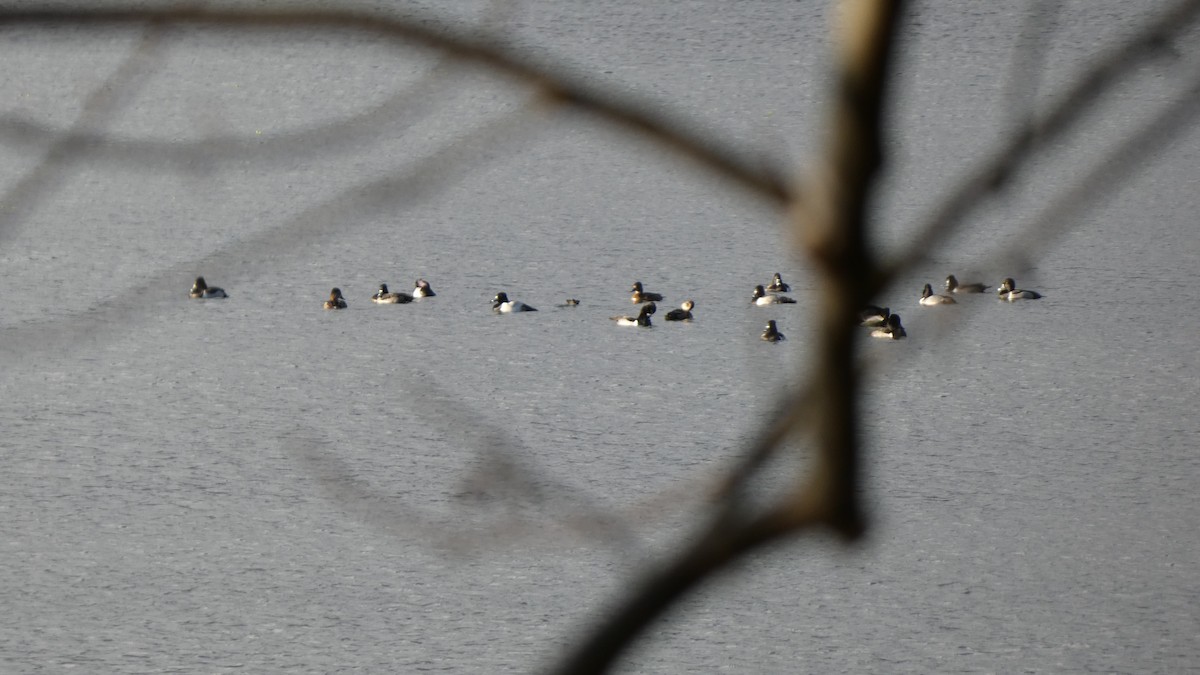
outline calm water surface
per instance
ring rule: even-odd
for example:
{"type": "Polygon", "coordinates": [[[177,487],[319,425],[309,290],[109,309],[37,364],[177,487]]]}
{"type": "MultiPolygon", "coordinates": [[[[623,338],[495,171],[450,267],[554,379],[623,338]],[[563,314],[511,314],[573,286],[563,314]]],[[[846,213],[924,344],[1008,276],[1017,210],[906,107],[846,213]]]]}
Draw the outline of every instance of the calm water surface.
{"type": "MultiPolygon", "coordinates": [[[[642,566],[686,538],[696,500],[770,412],[776,395],[804,374],[814,280],[779,231],[780,214],[654,148],[574,115],[518,115],[522,94],[423,54],[345,36],[253,37],[179,30],[151,48],[123,98],[94,124],[120,139],[157,141],[140,155],[113,144],[58,165],[3,222],[0,280],[10,300],[0,318],[0,600],[0,672],[528,672],[549,663],[637,577],[642,566]],[[661,310],[695,299],[694,323],[619,330],[608,317],[635,310],[624,291],[635,279],[666,295],[661,310]],[[427,277],[439,296],[406,306],[375,306],[367,300],[381,280],[403,291],[427,277]],[[750,288],[781,271],[799,303],[778,309],[747,306],[750,288]],[[541,309],[537,314],[493,316],[489,299],[500,289],[541,309]],[[188,302],[185,293],[198,273],[233,296],[224,302],[188,302]],[[184,155],[171,149],[216,135],[245,140],[184,155]],[[319,304],[335,284],[347,294],[349,310],[324,313],[319,304]],[[769,317],[790,337],[776,346],[756,340],[769,317]]],[[[620,672],[1187,672],[1200,667],[1200,567],[1195,348],[1200,302],[1190,271],[1200,265],[1194,181],[1200,133],[1183,133],[1126,183],[1076,215],[1067,232],[1021,257],[1012,254],[1040,206],[1089,170],[1101,150],[1178,92],[1196,30],[1168,63],[1145,67],[1005,198],[938,245],[928,261],[878,300],[904,315],[909,341],[863,346],[871,368],[866,404],[871,537],[853,550],[813,537],[771,550],[689,598],[620,663],[620,672]],[[984,295],[945,309],[918,307],[919,287],[949,274],[994,284],[1005,275],[1046,294],[1040,303],[1002,304],[984,295]]],[[[506,35],[539,58],[565,58],[582,76],[641,98],[775,160],[798,164],[820,146],[828,48],[825,3],[606,3],[529,3],[502,20],[506,35]]],[[[1116,2],[1071,2],[1030,37],[1016,8],[973,9],[917,2],[900,52],[890,163],[877,210],[881,251],[905,242],[946,185],[995,143],[1009,113],[1006,71],[1018,42],[1051,40],[1039,100],[1044,103],[1108,42],[1138,27],[1143,9],[1116,2]]],[[[64,128],[130,55],[140,32],[4,31],[3,114],[64,128]]],[[[11,191],[39,164],[45,140],[5,131],[0,186],[11,191]]],[[[448,18],[474,23],[486,9],[463,2],[448,18]]]]}

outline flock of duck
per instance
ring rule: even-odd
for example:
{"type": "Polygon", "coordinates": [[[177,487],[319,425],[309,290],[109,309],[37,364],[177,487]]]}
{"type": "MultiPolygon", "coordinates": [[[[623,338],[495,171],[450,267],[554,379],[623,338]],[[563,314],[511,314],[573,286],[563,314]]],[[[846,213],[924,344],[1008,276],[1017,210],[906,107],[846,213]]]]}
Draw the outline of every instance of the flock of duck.
{"type": "MultiPolygon", "coordinates": [[[[907,336],[899,316],[886,307],[868,306],[860,314],[860,324],[873,329],[870,334],[874,338],[897,340],[907,336]]],[[[620,326],[651,327],[651,318],[657,311],[656,303],[663,300],[662,294],[646,291],[640,281],[635,281],[630,290],[632,302],[641,306],[637,315],[610,317],[620,326]]],[[[411,293],[389,291],[386,283],[382,283],[370,301],[379,304],[401,304],[437,295],[425,279],[417,279],[411,293]]],[[[760,306],[797,303],[794,299],[780,294],[791,290],[778,272],[769,284],[754,286],[750,302],[760,306]]],[[[1041,294],[1035,291],[1017,288],[1013,278],[1004,278],[997,288],[997,298],[1008,302],[1042,298],[1041,294]]],[[[507,313],[537,311],[535,307],[519,301],[510,300],[506,292],[500,291],[494,296],[492,308],[495,313],[507,313]]],[[[202,276],[196,278],[188,297],[198,299],[215,299],[229,297],[223,288],[208,285],[202,276]]],[[[983,294],[989,288],[983,283],[960,284],[953,274],[946,276],[944,288],[950,294],[983,294]]],[[[923,306],[957,304],[952,295],[934,294],[931,284],[925,283],[919,303],[923,306]]],[[[692,321],[694,303],[690,298],[664,316],[667,321],[692,321]]],[[[346,309],[348,304],[339,288],[333,287],[323,306],[327,310],[346,309]]],[[[786,339],[773,319],[768,321],[760,336],[763,341],[776,342],[786,339]]],[[[559,307],[571,307],[580,305],[577,299],[569,298],[559,307]]]]}
{"type": "MultiPolygon", "coordinates": [[[[884,339],[901,339],[907,336],[901,322],[899,315],[891,313],[888,307],[869,306],[860,313],[860,323],[873,329],[871,333],[872,337],[884,339]]],[[[1042,295],[1034,290],[1018,289],[1013,278],[1004,278],[997,288],[997,298],[1003,301],[1012,302],[1020,300],[1040,299],[1042,295]]],[[[955,295],[987,293],[989,287],[982,283],[960,283],[952,273],[945,278],[944,287],[947,292],[955,295]]],[[[926,283],[923,287],[919,304],[923,306],[951,305],[958,303],[952,295],[934,293],[931,284],[926,283]]]]}

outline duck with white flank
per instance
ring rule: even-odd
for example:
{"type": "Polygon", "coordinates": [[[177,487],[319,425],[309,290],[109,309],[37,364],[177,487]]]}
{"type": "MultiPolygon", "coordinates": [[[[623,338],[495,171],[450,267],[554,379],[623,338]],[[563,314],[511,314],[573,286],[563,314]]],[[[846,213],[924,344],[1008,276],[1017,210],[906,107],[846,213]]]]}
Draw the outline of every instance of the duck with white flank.
{"type": "Polygon", "coordinates": [[[906,332],[901,323],[899,314],[890,314],[887,319],[884,325],[876,328],[871,331],[871,337],[875,338],[896,340],[901,339],[906,337],[906,332]]]}
{"type": "Polygon", "coordinates": [[[763,285],[757,285],[754,289],[752,297],[753,304],[762,306],[766,305],[795,303],[796,301],[790,297],[766,293],[763,285]]]}
{"type": "Polygon", "coordinates": [[[497,313],[507,313],[520,312],[539,311],[535,308],[520,301],[510,301],[505,291],[500,291],[493,299],[493,311],[497,313]]]}
{"type": "Polygon", "coordinates": [[[208,286],[205,281],[204,277],[200,276],[196,278],[189,294],[189,298],[206,299],[226,298],[228,294],[221,288],[208,286]]]}
{"type": "Polygon", "coordinates": [[[1035,291],[1023,289],[1016,289],[1015,282],[1012,278],[1005,278],[1001,283],[997,291],[999,299],[1011,302],[1024,299],[1039,299],[1043,296],[1035,291]]]}
{"type": "Polygon", "coordinates": [[[641,281],[635,281],[631,289],[631,301],[636,304],[639,304],[651,301],[663,301],[662,294],[644,291],[641,281]]]}
{"type": "Polygon", "coordinates": [[[372,302],[379,304],[400,304],[412,302],[413,297],[405,293],[391,292],[390,293],[386,283],[381,283],[377,292],[371,298],[372,302]]]}
{"type": "Polygon", "coordinates": [[[782,333],[778,331],[775,320],[769,320],[760,338],[765,341],[774,342],[782,341],[786,338],[782,333]]]}
{"type": "Polygon", "coordinates": [[[950,296],[934,294],[931,285],[927,283],[923,286],[922,296],[919,302],[924,306],[931,306],[952,304],[956,304],[956,300],[950,296]]]}
{"type": "Polygon", "coordinates": [[[680,308],[672,310],[666,314],[665,318],[669,321],[689,321],[694,318],[691,311],[694,307],[694,302],[691,300],[687,300],[682,303],[680,308]]]}
{"type": "Polygon", "coordinates": [[[650,302],[643,305],[636,317],[626,316],[615,316],[610,318],[622,326],[630,326],[651,327],[652,323],[650,318],[656,311],[656,306],[654,302],[650,302]]]}
{"type": "Polygon", "coordinates": [[[332,288],[328,299],[324,303],[324,309],[330,310],[333,309],[344,309],[348,307],[348,303],[344,300],[340,288],[335,287],[332,288]]]}
{"type": "Polygon", "coordinates": [[[436,296],[436,294],[426,280],[422,279],[417,279],[412,294],[412,298],[423,298],[436,296]]]}

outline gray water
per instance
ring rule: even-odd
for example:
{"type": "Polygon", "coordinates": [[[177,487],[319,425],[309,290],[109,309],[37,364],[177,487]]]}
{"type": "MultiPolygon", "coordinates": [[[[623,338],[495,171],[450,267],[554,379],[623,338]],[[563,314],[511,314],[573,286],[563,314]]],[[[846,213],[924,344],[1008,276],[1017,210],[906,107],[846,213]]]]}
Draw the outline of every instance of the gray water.
{"type": "MultiPolygon", "coordinates": [[[[254,35],[175,29],[130,67],[140,30],[34,30],[3,30],[1,186],[14,206],[0,233],[0,282],[8,299],[0,319],[0,600],[0,672],[530,672],[551,662],[656,559],[685,540],[703,492],[771,412],[775,396],[803,377],[815,290],[807,264],[791,254],[779,213],[656,148],[573,113],[516,114],[525,94],[427,54],[345,35],[254,35]],[[123,63],[136,74],[95,126],[117,141],[90,146],[11,196],[45,156],[48,140],[12,120],[66,129],[123,63]],[[694,298],[695,322],[618,329],[608,317],[634,310],[625,291],[635,279],[666,295],[662,310],[694,298]],[[747,306],[750,288],[781,271],[799,303],[778,309],[747,306]],[[401,307],[368,302],[379,281],[404,291],[424,276],[439,296],[401,307]],[[538,313],[496,317],[488,308],[498,289],[540,308],[538,313]],[[198,273],[231,293],[226,301],[189,301],[185,293],[198,273]],[[769,317],[790,337],[776,346],[756,339],[769,317]],[[348,311],[320,310],[332,285],[346,292],[348,311]]],[[[1195,174],[1200,134],[1192,128],[1072,218],[1064,235],[1015,257],[1031,217],[1160,104],[1178,98],[1198,37],[1191,29],[1167,61],[1142,67],[1004,199],[983,209],[881,298],[908,326],[908,341],[863,346],[872,366],[865,409],[870,537],[855,548],[808,536],[760,555],[686,599],[619,664],[621,673],[1188,672],[1200,667],[1200,571],[1195,342],[1200,320],[1195,174]],[[1011,305],[972,296],[949,308],[918,307],[919,287],[950,274],[994,284],[1007,275],[1047,297],[1011,305]]],[[[522,4],[498,15],[470,2],[436,9],[453,22],[499,21],[508,40],[542,60],[563,59],[587,81],[636,96],[768,159],[799,166],[818,149],[828,81],[827,2],[645,3],[608,1],[522,4]]],[[[900,50],[889,167],[876,209],[880,251],[905,243],[951,181],[996,143],[1009,120],[1007,69],[1021,41],[1051,40],[1038,100],[1043,105],[1108,44],[1140,26],[1147,8],[1123,2],[1074,2],[1031,34],[1018,7],[915,2],[900,50]]]]}

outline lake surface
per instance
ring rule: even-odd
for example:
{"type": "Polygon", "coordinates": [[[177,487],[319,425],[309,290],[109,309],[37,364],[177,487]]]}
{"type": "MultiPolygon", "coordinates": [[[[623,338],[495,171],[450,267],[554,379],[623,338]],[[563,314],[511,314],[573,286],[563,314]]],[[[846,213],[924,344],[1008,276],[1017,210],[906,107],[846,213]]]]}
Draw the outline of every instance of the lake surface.
{"type": "MultiPolygon", "coordinates": [[[[526,97],[483,73],[360,36],[175,30],[144,44],[141,30],[3,29],[0,185],[8,201],[0,237],[0,282],[10,300],[0,318],[0,601],[0,673],[529,672],[548,665],[658,558],[686,540],[703,494],[769,415],[776,396],[804,377],[815,289],[807,264],[791,254],[780,213],[642,140],[628,138],[582,114],[518,112],[526,97]],[[115,137],[38,172],[48,141],[12,120],[68,129],[97,89],[122,94],[91,109],[89,127],[115,137]],[[695,322],[618,329],[608,317],[635,313],[626,291],[635,279],[667,296],[659,312],[694,298],[695,322]],[[799,302],[778,309],[748,306],[750,289],[780,271],[799,302]],[[381,280],[404,292],[423,276],[439,295],[400,307],[368,302],[381,280]],[[197,274],[230,291],[226,301],[190,301],[185,294],[197,274]],[[494,316],[489,301],[501,289],[541,311],[494,316]],[[790,339],[774,346],[756,338],[770,317],[790,339]],[[350,301],[342,313],[319,307],[333,285],[350,301]]],[[[872,367],[864,406],[871,533],[858,547],[807,536],[758,556],[686,599],[619,663],[621,673],[1190,672],[1200,667],[1200,523],[1196,337],[1200,328],[1196,177],[1200,132],[1190,127],[1065,223],[1064,233],[1019,254],[1035,215],[1163,104],[1185,95],[1198,35],[1191,27],[1166,59],[1141,66],[1004,197],[986,206],[878,301],[903,315],[908,341],[862,345],[872,367]],[[919,288],[951,274],[995,284],[1006,275],[1046,296],[1028,304],[966,296],[956,307],[920,308],[919,288]]],[[[484,20],[539,59],[562,59],[586,81],[644,100],[769,160],[798,167],[819,148],[828,86],[827,2],[604,3],[456,4],[442,17],[468,26],[484,20]]],[[[898,57],[890,165],[876,207],[878,248],[886,252],[908,241],[952,181],[995,145],[1011,120],[1013,50],[1048,40],[1038,99],[1043,106],[1107,45],[1141,26],[1148,7],[1075,1],[1034,30],[1016,7],[914,2],[898,57]]]]}

